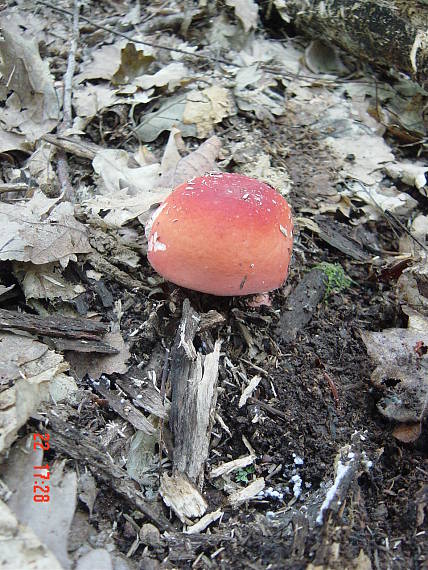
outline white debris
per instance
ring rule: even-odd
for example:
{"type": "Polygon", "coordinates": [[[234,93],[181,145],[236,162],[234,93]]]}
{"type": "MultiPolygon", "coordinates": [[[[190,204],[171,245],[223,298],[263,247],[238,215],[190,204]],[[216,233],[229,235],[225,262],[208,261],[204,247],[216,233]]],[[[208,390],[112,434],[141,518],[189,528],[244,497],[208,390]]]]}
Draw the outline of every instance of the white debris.
{"type": "Polygon", "coordinates": [[[291,477],[291,481],[293,482],[293,493],[296,499],[300,497],[301,493],[302,481],[301,477],[297,474],[296,474],[291,477]]]}
{"type": "Polygon", "coordinates": [[[303,465],[304,463],[304,459],[294,453],[292,454],[295,465],[303,465]]]}
{"type": "Polygon", "coordinates": [[[320,511],[316,519],[317,524],[322,524],[324,512],[327,510],[334,499],[339,486],[341,482],[350,470],[350,464],[353,460],[351,458],[348,464],[344,464],[339,460],[337,465],[335,481],[328,491],[324,500],[321,506],[320,511]]]}

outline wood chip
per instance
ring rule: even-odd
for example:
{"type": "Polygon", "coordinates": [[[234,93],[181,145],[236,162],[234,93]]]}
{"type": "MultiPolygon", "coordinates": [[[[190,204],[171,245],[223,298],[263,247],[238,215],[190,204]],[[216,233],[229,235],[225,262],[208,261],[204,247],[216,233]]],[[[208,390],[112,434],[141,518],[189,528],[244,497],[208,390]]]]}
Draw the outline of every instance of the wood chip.
{"type": "Polygon", "coordinates": [[[187,528],[184,532],[187,534],[197,534],[203,531],[212,523],[219,519],[223,515],[223,511],[221,509],[217,509],[217,510],[207,514],[201,518],[198,522],[191,526],[187,528]]]}
{"type": "Polygon", "coordinates": [[[255,455],[251,454],[222,464],[218,466],[211,470],[210,474],[210,478],[214,478],[219,477],[232,472],[238,469],[243,468],[253,463],[256,457],[255,455]]]}
{"type": "Polygon", "coordinates": [[[233,493],[228,497],[228,501],[230,505],[234,508],[238,507],[239,505],[256,497],[265,487],[265,482],[264,478],[257,478],[257,479],[245,487],[233,493]]]}
{"type": "Polygon", "coordinates": [[[187,519],[202,517],[205,513],[208,507],[204,498],[194,484],[188,478],[185,474],[177,472],[170,476],[164,472],[161,479],[160,493],[166,505],[171,508],[178,517],[183,523],[187,523],[187,519]]]}
{"type": "Polygon", "coordinates": [[[250,381],[248,385],[244,390],[241,396],[238,404],[238,408],[239,408],[243,407],[246,403],[249,397],[251,397],[254,391],[257,387],[261,380],[261,376],[260,376],[255,375],[250,381]]]}
{"type": "Polygon", "coordinates": [[[135,408],[133,404],[110,389],[108,380],[102,377],[98,382],[93,382],[94,389],[107,399],[109,406],[124,419],[130,423],[138,430],[140,430],[149,435],[155,434],[156,430],[153,425],[149,422],[141,412],[135,408]]]}

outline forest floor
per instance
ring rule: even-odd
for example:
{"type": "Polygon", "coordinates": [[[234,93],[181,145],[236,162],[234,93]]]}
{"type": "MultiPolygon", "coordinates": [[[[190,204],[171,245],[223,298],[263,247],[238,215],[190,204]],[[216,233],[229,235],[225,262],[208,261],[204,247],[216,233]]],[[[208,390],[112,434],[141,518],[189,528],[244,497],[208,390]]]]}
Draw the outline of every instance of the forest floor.
{"type": "MultiPolygon", "coordinates": [[[[55,554],[62,568],[123,570],[167,568],[330,569],[420,569],[426,562],[427,454],[426,405],[413,420],[381,413],[385,396],[395,399],[400,379],[386,374],[377,385],[372,374],[379,363],[368,355],[366,331],[407,330],[412,303],[397,284],[403,271],[418,267],[424,250],[407,239],[417,216],[425,225],[418,235],[424,244],[427,231],[428,198],[417,186],[390,179],[383,171],[386,140],[392,161],[421,163],[414,147],[402,149],[390,129],[377,130],[358,106],[361,120],[373,135],[370,159],[360,150],[335,156],[327,136],[339,139],[352,113],[329,120],[330,110],[344,108],[352,97],[345,97],[348,73],[319,75],[304,67],[302,59],[311,40],[285,37],[276,13],[251,32],[252,24],[224,5],[189,8],[186,2],[148,2],[138,20],[135,2],[105,1],[85,5],[76,55],[78,81],[73,84],[73,126],[63,136],[78,136],[87,143],[86,156],[68,149],[42,157],[48,166],[31,171],[32,184],[53,196],[63,182],[48,177],[64,156],[74,192],[74,218],[87,229],[92,250],[77,251],[65,270],[54,256],[44,261],[51,287],[60,279],[63,290],[80,285],[79,296],[33,295],[25,287],[41,261],[1,256],[0,276],[3,287],[15,286],[14,295],[0,298],[1,308],[45,316],[62,315],[115,324],[103,340],[119,349],[114,356],[83,353],[81,346],[56,348],[69,364],[75,387],[61,399],[37,402],[17,431],[10,453],[31,433],[50,433],[50,447],[43,460],[59,473],[57,485],[64,487],[64,472],[76,477],[63,504],[51,500],[51,516],[64,538],[40,512],[47,505],[36,503],[22,519],[10,502],[10,507],[55,554]],[[249,297],[217,297],[180,288],[158,277],[147,261],[142,212],[136,210],[120,223],[121,202],[86,206],[132,170],[118,160],[118,175],[101,173],[90,159],[103,149],[126,150],[134,168],[146,168],[154,158],[161,163],[172,127],[187,128],[178,110],[164,130],[146,118],[176,95],[211,85],[229,89],[235,102],[208,126],[199,118],[177,146],[182,154],[194,152],[207,137],[215,134],[222,143],[214,167],[280,182],[294,215],[296,234],[289,276],[283,287],[271,293],[268,304],[252,306],[249,297]],[[199,533],[184,534],[194,521],[181,521],[159,496],[159,471],[171,472],[170,439],[167,420],[142,411],[157,430],[154,440],[136,443],[137,422],[125,419],[123,400],[136,407],[136,400],[122,391],[124,381],[156,390],[167,410],[170,398],[168,352],[174,344],[185,298],[202,317],[212,311],[219,319],[203,334],[197,331],[193,342],[198,353],[204,356],[216,340],[221,340],[215,416],[202,493],[209,512],[222,511],[220,516],[199,533]],[[113,80],[107,52],[92,65],[95,51],[125,40],[107,32],[104,27],[138,38],[140,23],[155,26],[142,32],[146,42],[177,48],[174,61],[170,52],[150,48],[156,57],[138,86],[129,79],[134,65],[129,65],[127,82],[113,80]],[[315,306],[299,308],[313,313],[292,339],[278,325],[296,286],[322,262],[341,265],[343,280],[322,291],[315,306]],[[261,37],[276,49],[283,43],[304,71],[284,79],[263,69],[272,62],[262,59],[263,46],[250,48],[261,37]],[[364,200],[346,174],[346,164],[360,167],[362,185],[376,185],[377,200],[364,200]],[[263,75],[248,93],[249,76],[239,84],[235,70],[222,61],[228,57],[253,75],[259,63],[263,75]],[[261,480],[263,490],[232,507],[228,497],[261,480]],[[151,83],[146,78],[177,60],[187,66],[183,77],[170,70],[151,83]],[[210,472],[221,464],[248,457],[241,468],[214,478],[210,472]],[[255,376],[260,378],[244,406],[237,405],[244,390],[255,376]],[[180,51],[203,45],[206,58],[196,59],[180,51]],[[393,225],[385,210],[393,211],[401,226],[393,225]],[[104,392],[96,389],[101,377],[109,380],[104,392]],[[391,201],[382,205],[382,183],[384,190],[391,201]],[[405,193],[402,209],[393,200],[405,193]],[[97,98],[98,106],[89,109],[91,98],[97,98]],[[134,135],[142,123],[141,140],[134,135]]],[[[38,37],[40,52],[58,83],[66,70],[71,24],[70,18],[41,2],[28,31],[38,37]]],[[[28,172],[28,159],[41,146],[42,133],[31,150],[3,148],[3,183],[17,183],[16,172],[28,172]]],[[[421,343],[403,364],[404,376],[411,359],[426,372],[426,333],[420,333],[421,343]]],[[[381,78],[340,54],[361,85],[381,78]]],[[[18,14],[29,23],[33,3],[11,2],[5,13],[18,14]]],[[[4,484],[13,492],[19,486],[8,458],[3,465],[4,484]]],[[[419,272],[419,295],[427,297],[426,272],[419,272]]],[[[428,385],[405,395],[418,401],[428,393],[428,385]]],[[[7,199],[36,199],[15,191],[3,196],[7,199]]],[[[419,314],[426,325],[427,304],[419,314]]],[[[71,9],[67,2],[59,2],[57,8],[71,9]]],[[[342,146],[353,148],[347,137],[342,146]]],[[[127,64],[123,55],[121,73],[127,64]]]]}

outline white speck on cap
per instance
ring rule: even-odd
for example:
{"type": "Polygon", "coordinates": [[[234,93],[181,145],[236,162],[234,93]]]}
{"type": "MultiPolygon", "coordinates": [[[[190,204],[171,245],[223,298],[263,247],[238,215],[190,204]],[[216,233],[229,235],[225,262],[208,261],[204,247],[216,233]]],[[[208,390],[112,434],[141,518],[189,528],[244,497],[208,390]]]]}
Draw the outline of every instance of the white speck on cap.
{"type": "Polygon", "coordinates": [[[288,238],[288,232],[286,228],[281,225],[280,226],[280,230],[283,235],[288,238]]]}
{"type": "Polygon", "coordinates": [[[149,241],[148,242],[148,250],[149,252],[154,251],[164,251],[167,249],[166,244],[163,243],[158,240],[158,236],[157,232],[154,232],[150,237],[149,241]]]}

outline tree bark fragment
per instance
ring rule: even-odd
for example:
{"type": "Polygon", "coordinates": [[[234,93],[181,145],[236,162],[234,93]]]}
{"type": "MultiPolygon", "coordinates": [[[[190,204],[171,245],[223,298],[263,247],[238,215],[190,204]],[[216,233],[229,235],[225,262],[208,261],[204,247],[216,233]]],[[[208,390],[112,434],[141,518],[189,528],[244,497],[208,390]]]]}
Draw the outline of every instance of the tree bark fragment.
{"type": "Polygon", "coordinates": [[[405,2],[400,0],[316,0],[309,2],[305,0],[275,0],[274,4],[283,19],[294,24],[303,33],[330,41],[359,58],[384,67],[392,67],[413,77],[423,86],[427,85],[428,77],[428,6],[415,1],[405,2]]]}
{"type": "Polygon", "coordinates": [[[182,317],[171,352],[171,360],[170,379],[172,391],[171,400],[170,425],[174,440],[173,466],[175,470],[186,474],[192,481],[202,488],[204,464],[208,456],[210,436],[214,418],[217,395],[218,366],[221,342],[217,341],[214,347],[214,351],[204,357],[197,353],[193,344],[193,340],[200,323],[200,317],[186,299],[183,304],[183,312],[182,317]]]}

